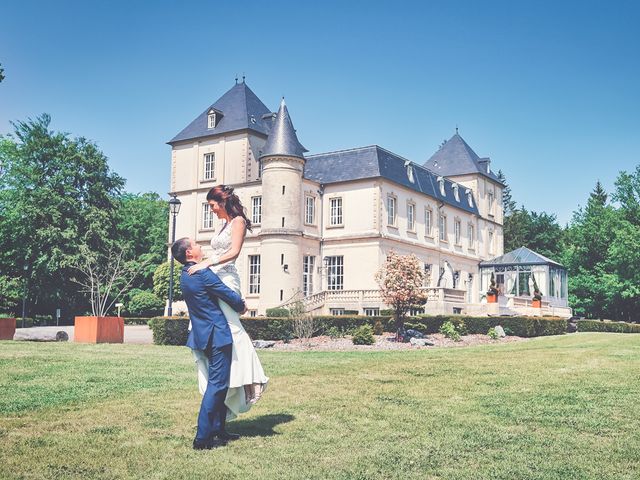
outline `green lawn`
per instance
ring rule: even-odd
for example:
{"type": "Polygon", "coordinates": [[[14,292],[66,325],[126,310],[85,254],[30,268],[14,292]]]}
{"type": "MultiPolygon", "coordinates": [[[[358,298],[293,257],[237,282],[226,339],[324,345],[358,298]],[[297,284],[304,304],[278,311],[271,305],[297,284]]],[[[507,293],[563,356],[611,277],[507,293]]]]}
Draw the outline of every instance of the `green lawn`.
{"type": "Polygon", "coordinates": [[[228,427],[244,437],[223,449],[201,452],[191,450],[199,402],[192,359],[187,348],[128,345],[35,344],[0,341],[0,478],[60,478],[239,479],[245,480],[310,478],[317,479],[640,479],[640,335],[585,333],[568,336],[540,338],[513,344],[403,352],[307,353],[261,352],[265,369],[272,379],[264,399],[248,414],[228,427]]]}

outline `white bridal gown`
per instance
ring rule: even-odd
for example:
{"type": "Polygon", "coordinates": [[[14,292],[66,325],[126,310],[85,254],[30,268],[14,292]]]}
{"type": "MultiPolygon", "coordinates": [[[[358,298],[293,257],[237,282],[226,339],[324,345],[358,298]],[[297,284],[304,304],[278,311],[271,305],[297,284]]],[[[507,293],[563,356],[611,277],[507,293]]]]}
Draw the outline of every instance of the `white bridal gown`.
{"type": "MultiPolygon", "coordinates": [[[[229,388],[225,402],[228,409],[227,420],[234,419],[240,414],[248,411],[253,403],[257,401],[264,390],[268,381],[251,340],[240,321],[239,314],[222,300],[218,300],[219,305],[228,322],[233,338],[233,346],[229,388]]],[[[240,279],[234,260],[220,265],[216,265],[211,268],[228,287],[240,295],[240,279]]],[[[231,248],[231,226],[232,220],[218,235],[212,238],[211,243],[214,257],[219,257],[231,248]]],[[[207,370],[199,374],[200,379],[201,393],[204,393],[202,379],[206,388],[207,370]]]]}

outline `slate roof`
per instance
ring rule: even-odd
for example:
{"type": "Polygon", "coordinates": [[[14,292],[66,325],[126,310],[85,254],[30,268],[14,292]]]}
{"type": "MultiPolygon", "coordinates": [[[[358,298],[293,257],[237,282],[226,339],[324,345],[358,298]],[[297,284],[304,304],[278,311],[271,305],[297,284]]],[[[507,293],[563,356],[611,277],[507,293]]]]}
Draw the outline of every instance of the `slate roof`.
{"type": "Polygon", "coordinates": [[[459,185],[459,201],[454,198],[454,183],[444,178],[445,192],[444,197],[440,192],[437,175],[424,167],[410,161],[376,145],[353,149],[307,156],[304,171],[304,177],[322,184],[326,184],[363,179],[381,177],[399,184],[471,213],[478,214],[476,199],[469,205],[466,187],[459,185]],[[414,183],[410,181],[408,173],[409,165],[413,170],[414,183]]]}
{"type": "Polygon", "coordinates": [[[486,162],[483,165],[482,161],[488,161],[489,158],[480,158],[457,132],[435,153],[423,165],[427,168],[444,177],[474,173],[479,173],[497,182],[502,184],[496,174],[491,171],[487,172],[486,162]]]}
{"type": "Polygon", "coordinates": [[[242,82],[235,85],[214,103],[205,110],[185,128],[167,143],[172,144],[177,142],[226,133],[234,131],[248,129],[265,135],[269,134],[273,115],[270,111],[246,84],[242,82]],[[212,129],[208,129],[208,113],[212,108],[223,116],[212,129]]]}
{"type": "Polygon", "coordinates": [[[283,97],[280,107],[260,157],[264,157],[274,155],[284,155],[293,157],[304,158],[304,153],[309,151],[299,142],[283,97]]]}
{"type": "Polygon", "coordinates": [[[564,268],[562,264],[554,261],[523,246],[517,249],[498,257],[481,262],[479,266],[484,267],[507,265],[549,265],[558,266],[564,268]]]}

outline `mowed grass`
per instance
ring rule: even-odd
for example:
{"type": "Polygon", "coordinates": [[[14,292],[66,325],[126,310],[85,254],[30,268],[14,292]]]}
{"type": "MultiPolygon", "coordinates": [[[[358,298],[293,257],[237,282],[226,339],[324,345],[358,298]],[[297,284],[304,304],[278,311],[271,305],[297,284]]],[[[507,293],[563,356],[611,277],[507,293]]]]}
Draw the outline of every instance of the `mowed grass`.
{"type": "Polygon", "coordinates": [[[0,341],[0,478],[105,479],[128,478],[169,479],[555,479],[640,479],[640,335],[588,333],[542,338],[520,343],[462,348],[392,352],[259,352],[271,383],[263,399],[245,416],[229,425],[229,430],[243,434],[242,439],[216,451],[192,451],[191,446],[200,401],[191,356],[187,348],[128,345],[35,344],[0,341]]]}

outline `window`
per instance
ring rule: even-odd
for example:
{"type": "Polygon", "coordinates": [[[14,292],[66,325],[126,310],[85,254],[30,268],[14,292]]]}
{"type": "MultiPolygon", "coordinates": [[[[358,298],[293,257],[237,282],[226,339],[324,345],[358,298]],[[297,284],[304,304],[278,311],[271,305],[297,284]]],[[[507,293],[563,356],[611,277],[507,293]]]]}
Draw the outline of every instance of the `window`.
{"type": "Polygon", "coordinates": [[[330,314],[336,316],[346,315],[345,314],[345,309],[343,308],[330,308],[330,314]]]}
{"type": "Polygon", "coordinates": [[[469,189],[467,189],[466,192],[467,197],[469,206],[473,208],[473,198],[472,191],[469,189]]]}
{"type": "Polygon", "coordinates": [[[425,235],[431,237],[432,237],[432,222],[433,212],[431,208],[427,207],[425,209],[425,235]]]}
{"type": "Polygon", "coordinates": [[[342,225],[343,221],[342,204],[342,197],[330,198],[330,225],[335,226],[342,225]]]}
{"type": "Polygon", "coordinates": [[[315,223],[315,198],[311,196],[305,196],[305,223],[312,225],[315,223]]]}
{"type": "Polygon", "coordinates": [[[303,294],[305,297],[311,295],[313,292],[313,273],[315,262],[315,256],[306,256],[306,254],[303,258],[303,294]]]}
{"type": "Polygon", "coordinates": [[[459,219],[455,219],[454,222],[454,232],[455,244],[460,246],[461,242],[461,222],[459,219]]]}
{"type": "Polygon", "coordinates": [[[439,237],[440,241],[445,242],[447,241],[446,220],[446,215],[442,214],[439,217],[439,237]]]}
{"type": "Polygon", "coordinates": [[[215,112],[209,112],[208,117],[208,129],[212,129],[215,128],[216,124],[216,116],[215,112]]]}
{"type": "Polygon", "coordinates": [[[249,311],[250,317],[257,317],[257,310],[251,310],[249,311]]]}
{"type": "Polygon", "coordinates": [[[471,249],[475,249],[475,232],[474,225],[470,223],[469,222],[467,231],[468,241],[468,248],[471,249]]]}
{"type": "Polygon", "coordinates": [[[387,209],[388,217],[387,224],[390,226],[396,226],[396,215],[397,211],[396,204],[396,197],[389,195],[387,198],[387,209]]]}
{"type": "MultiPolygon", "coordinates": [[[[262,178],[263,170],[264,166],[263,161],[259,159],[258,162],[258,177],[259,179],[262,178]]],[[[260,153],[261,155],[261,152],[260,153]]]]}
{"type": "Polygon", "coordinates": [[[215,217],[216,217],[208,203],[202,203],[202,230],[209,230],[215,227],[214,221],[215,217]]]}
{"type": "Polygon", "coordinates": [[[455,200],[458,202],[460,201],[459,192],[459,185],[454,183],[453,185],[454,195],[455,200]]]}
{"type": "Polygon", "coordinates": [[[215,153],[208,153],[204,155],[204,167],[203,171],[205,175],[203,176],[204,180],[215,180],[215,153]]]}
{"type": "Polygon", "coordinates": [[[367,316],[379,316],[380,314],[380,309],[378,308],[364,308],[364,315],[367,316]]]}
{"type": "Polygon", "coordinates": [[[415,205],[412,203],[408,203],[407,206],[407,227],[409,231],[415,231],[415,205]]]}
{"type": "Polygon", "coordinates": [[[439,189],[442,196],[446,196],[444,178],[442,177],[438,177],[437,180],[439,184],[439,189]]]}
{"type": "Polygon", "coordinates": [[[262,196],[256,196],[251,198],[252,209],[251,212],[251,223],[254,225],[261,225],[262,209],[262,196]]]}
{"type": "Polygon", "coordinates": [[[344,286],[344,269],[343,256],[331,256],[327,258],[327,290],[343,290],[344,286]]]}
{"type": "Polygon", "coordinates": [[[260,294],[260,255],[249,255],[249,294],[260,294]]]}
{"type": "Polygon", "coordinates": [[[407,174],[408,178],[411,183],[415,183],[415,178],[413,166],[409,165],[407,167],[407,174]]]}
{"type": "Polygon", "coordinates": [[[494,236],[494,232],[491,230],[489,230],[488,235],[488,252],[492,255],[494,250],[493,246],[494,236]]]}
{"type": "Polygon", "coordinates": [[[488,205],[489,210],[488,211],[489,215],[493,215],[494,207],[494,194],[493,190],[490,190],[488,193],[488,205]]]}

